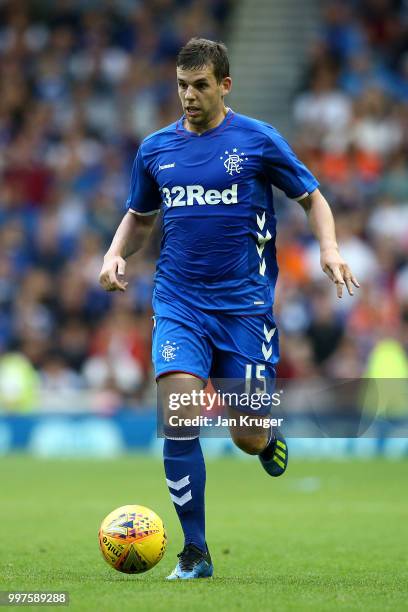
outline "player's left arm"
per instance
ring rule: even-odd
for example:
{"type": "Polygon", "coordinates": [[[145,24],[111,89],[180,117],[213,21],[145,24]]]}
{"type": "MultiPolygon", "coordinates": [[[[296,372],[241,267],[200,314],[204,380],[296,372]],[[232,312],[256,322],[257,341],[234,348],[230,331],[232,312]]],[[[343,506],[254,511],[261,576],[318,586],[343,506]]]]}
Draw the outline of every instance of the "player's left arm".
{"type": "Polygon", "coordinates": [[[303,208],[307,215],[311,229],[320,244],[320,261],[322,269],[327,275],[336,285],[338,298],[342,298],[343,288],[345,284],[350,295],[353,295],[353,285],[358,288],[360,286],[349,266],[340,255],[336,237],[334,218],[328,203],[318,188],[298,202],[303,208]]]}

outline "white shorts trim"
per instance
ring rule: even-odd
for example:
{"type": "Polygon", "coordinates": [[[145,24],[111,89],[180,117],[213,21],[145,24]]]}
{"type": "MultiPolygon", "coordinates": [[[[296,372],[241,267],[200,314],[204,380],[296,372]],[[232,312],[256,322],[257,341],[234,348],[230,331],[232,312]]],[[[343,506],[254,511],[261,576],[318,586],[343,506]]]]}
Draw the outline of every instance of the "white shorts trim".
{"type": "Polygon", "coordinates": [[[165,435],[164,437],[167,439],[175,441],[183,441],[192,440],[198,438],[199,438],[199,436],[195,436],[179,437],[172,437],[165,435]]]}

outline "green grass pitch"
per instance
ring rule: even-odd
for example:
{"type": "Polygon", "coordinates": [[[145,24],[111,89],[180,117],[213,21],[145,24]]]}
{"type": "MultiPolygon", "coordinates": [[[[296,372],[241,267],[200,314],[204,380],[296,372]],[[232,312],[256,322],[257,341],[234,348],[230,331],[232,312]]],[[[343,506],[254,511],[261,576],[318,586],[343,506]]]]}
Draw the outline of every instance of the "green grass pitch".
{"type": "Polygon", "coordinates": [[[11,456],[0,459],[0,523],[1,527],[0,590],[69,590],[71,602],[69,610],[120,612],[129,610],[166,611],[292,610],[297,612],[335,610],[408,610],[408,522],[407,501],[408,463],[401,461],[292,461],[287,474],[279,479],[268,478],[255,459],[246,461],[232,458],[208,460],[207,465],[207,536],[215,567],[214,579],[189,582],[167,582],[163,579],[173,569],[181,544],[181,535],[165,484],[160,460],[138,456],[128,456],[115,460],[38,460],[22,456],[11,456]],[[100,522],[110,510],[128,503],[139,503],[151,507],[162,517],[167,527],[169,543],[165,558],[151,571],[141,576],[128,576],[112,570],[103,559],[98,548],[97,533],[100,522]]]}

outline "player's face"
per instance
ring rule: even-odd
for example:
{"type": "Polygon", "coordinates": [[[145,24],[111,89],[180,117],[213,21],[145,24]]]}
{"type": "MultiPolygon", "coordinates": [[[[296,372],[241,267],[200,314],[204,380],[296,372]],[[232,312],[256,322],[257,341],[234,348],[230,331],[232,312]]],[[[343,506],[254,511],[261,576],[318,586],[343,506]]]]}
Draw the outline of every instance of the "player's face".
{"type": "Polygon", "coordinates": [[[224,96],[231,90],[231,79],[227,77],[218,83],[214,75],[212,66],[206,67],[200,69],[190,70],[177,69],[178,92],[186,119],[189,128],[195,131],[201,131],[215,127],[223,115],[224,103],[224,96]]]}

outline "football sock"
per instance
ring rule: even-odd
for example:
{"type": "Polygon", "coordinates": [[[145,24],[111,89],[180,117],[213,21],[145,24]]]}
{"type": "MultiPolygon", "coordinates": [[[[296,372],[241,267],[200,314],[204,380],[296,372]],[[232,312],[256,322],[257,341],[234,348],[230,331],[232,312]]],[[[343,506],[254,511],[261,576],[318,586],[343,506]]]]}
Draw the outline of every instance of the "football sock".
{"type": "Polygon", "coordinates": [[[199,438],[197,437],[192,439],[165,439],[163,453],[167,485],[184,533],[185,544],[194,544],[202,550],[206,551],[205,534],[205,517],[204,496],[206,476],[205,464],[199,438]]]}

